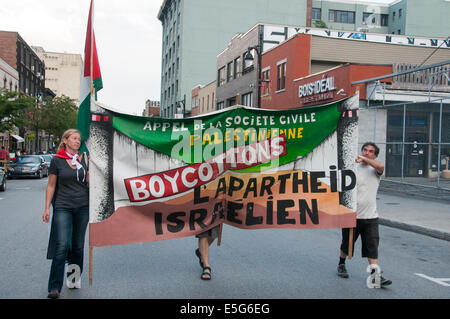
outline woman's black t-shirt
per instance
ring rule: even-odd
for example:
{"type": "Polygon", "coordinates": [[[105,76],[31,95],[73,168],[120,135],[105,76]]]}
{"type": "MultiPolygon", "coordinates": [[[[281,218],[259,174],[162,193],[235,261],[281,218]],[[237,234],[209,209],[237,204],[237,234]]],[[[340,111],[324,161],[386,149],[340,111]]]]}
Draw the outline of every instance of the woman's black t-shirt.
{"type": "Polygon", "coordinates": [[[77,176],[77,169],[71,168],[66,159],[54,156],[49,167],[49,174],[53,174],[57,176],[57,182],[53,202],[54,207],[77,208],[89,205],[89,188],[86,179],[87,167],[84,159],[81,160],[81,164],[84,169],[78,169],[78,179],[77,176]]]}

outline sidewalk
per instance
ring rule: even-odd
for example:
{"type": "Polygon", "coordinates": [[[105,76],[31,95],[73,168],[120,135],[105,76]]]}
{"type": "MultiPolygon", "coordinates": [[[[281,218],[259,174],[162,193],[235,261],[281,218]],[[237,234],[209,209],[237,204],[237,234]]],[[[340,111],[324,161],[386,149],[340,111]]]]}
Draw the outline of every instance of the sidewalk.
{"type": "Polygon", "coordinates": [[[450,192],[437,189],[427,188],[411,188],[406,185],[400,184],[394,184],[382,182],[377,195],[377,207],[380,217],[380,224],[418,233],[437,238],[450,241],[450,192]]]}

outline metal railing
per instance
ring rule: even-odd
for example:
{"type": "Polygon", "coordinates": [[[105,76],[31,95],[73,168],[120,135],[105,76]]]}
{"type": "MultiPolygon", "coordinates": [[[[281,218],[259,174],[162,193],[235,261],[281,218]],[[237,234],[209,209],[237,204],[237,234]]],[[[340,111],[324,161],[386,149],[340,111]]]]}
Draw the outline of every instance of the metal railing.
{"type": "MultiPolygon", "coordinates": [[[[395,175],[388,171],[382,180],[405,185],[419,186],[423,189],[436,189],[450,195],[450,173],[449,169],[450,151],[450,95],[450,60],[426,66],[417,67],[410,64],[393,64],[393,73],[384,76],[352,82],[352,85],[363,83],[367,84],[377,82],[383,79],[391,78],[391,83],[371,87],[374,92],[367,91],[368,98],[367,109],[376,111],[382,109],[386,110],[386,121],[389,121],[389,114],[395,109],[397,116],[401,113],[401,124],[397,123],[397,132],[401,127],[401,140],[397,138],[391,139],[388,133],[390,126],[389,122],[385,122],[386,128],[385,140],[377,140],[377,124],[378,126],[376,112],[373,121],[373,130],[374,142],[384,146],[385,150],[400,149],[400,153],[396,154],[396,160],[401,162],[395,175]],[[384,100],[384,95],[387,90],[404,90],[406,102],[390,103],[384,100]],[[425,118],[426,123],[422,123],[422,130],[427,129],[422,140],[414,140],[418,130],[413,123],[416,114],[422,114],[425,118]],[[407,102],[408,91],[419,91],[428,92],[428,96],[419,103],[415,100],[407,102]],[[416,161],[413,157],[421,157],[423,162],[421,163],[423,171],[420,177],[407,173],[416,161]],[[371,102],[370,98],[377,89],[381,89],[382,101],[371,102]],[[422,154],[409,152],[420,147],[422,154]]],[[[390,165],[389,161],[393,161],[393,156],[386,150],[386,164],[390,165]]]]}
{"type": "MultiPolygon", "coordinates": [[[[373,127],[367,129],[373,132],[373,140],[377,145],[385,147],[386,159],[385,157],[386,167],[390,164],[394,157],[389,154],[389,149],[396,148],[401,150],[396,161],[400,160],[400,166],[397,166],[398,170],[394,172],[386,170],[383,179],[387,181],[409,185],[413,185],[450,191],[450,172],[449,168],[450,154],[450,123],[445,125],[446,132],[443,132],[444,128],[444,113],[447,123],[450,116],[450,98],[433,99],[431,102],[439,104],[439,108],[438,113],[430,110],[421,109],[422,114],[429,110],[425,124],[427,132],[425,140],[412,140],[415,133],[414,128],[408,124],[409,116],[413,117],[418,106],[416,102],[411,102],[371,105],[366,108],[369,110],[386,110],[388,113],[394,109],[397,113],[401,112],[401,140],[395,139],[391,140],[388,132],[390,127],[389,122],[389,115],[386,115],[387,120],[386,124],[386,141],[377,139],[377,125],[381,125],[375,114],[373,121],[373,127]],[[422,155],[423,161],[422,165],[423,173],[419,176],[411,176],[411,174],[407,174],[408,168],[406,164],[411,161],[412,156],[418,157],[422,155]],[[424,153],[411,154],[411,149],[419,149],[424,153]]],[[[427,104],[420,103],[420,106],[427,104]]]]}

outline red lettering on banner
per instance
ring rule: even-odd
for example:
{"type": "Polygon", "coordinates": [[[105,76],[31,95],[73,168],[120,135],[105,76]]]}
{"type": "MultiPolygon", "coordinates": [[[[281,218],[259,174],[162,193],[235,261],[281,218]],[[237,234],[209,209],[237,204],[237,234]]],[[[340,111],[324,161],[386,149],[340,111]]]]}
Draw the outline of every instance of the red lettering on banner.
{"type": "Polygon", "coordinates": [[[139,202],[172,196],[172,195],[179,194],[212,181],[223,174],[230,169],[235,169],[239,170],[267,162],[282,156],[287,153],[285,134],[267,140],[263,140],[249,145],[232,148],[204,162],[190,165],[162,172],[126,179],[124,181],[128,196],[131,202],[139,202]]]}

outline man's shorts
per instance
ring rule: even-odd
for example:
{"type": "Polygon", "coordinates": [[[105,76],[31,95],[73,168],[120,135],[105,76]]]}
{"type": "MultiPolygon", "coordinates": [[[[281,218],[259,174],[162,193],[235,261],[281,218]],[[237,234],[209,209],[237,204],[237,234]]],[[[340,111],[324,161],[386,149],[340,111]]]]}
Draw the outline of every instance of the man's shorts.
{"type": "MultiPolygon", "coordinates": [[[[378,218],[373,219],[357,219],[356,227],[353,232],[353,243],[352,250],[354,253],[354,244],[357,239],[361,234],[361,239],[362,247],[361,251],[362,257],[374,259],[378,259],[379,233],[379,225],[378,218]]],[[[349,228],[343,228],[342,231],[342,241],[340,249],[348,256],[349,236],[349,228]]]]}

